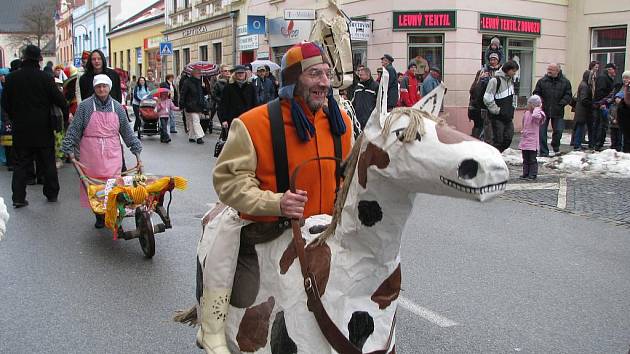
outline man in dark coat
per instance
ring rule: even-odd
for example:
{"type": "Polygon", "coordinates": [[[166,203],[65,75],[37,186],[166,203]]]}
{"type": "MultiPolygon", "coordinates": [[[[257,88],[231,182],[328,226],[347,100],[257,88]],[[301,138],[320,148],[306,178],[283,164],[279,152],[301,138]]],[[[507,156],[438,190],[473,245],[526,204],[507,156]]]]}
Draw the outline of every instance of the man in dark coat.
{"type": "Polygon", "coordinates": [[[553,131],[551,145],[553,149],[553,155],[559,153],[560,143],[564,127],[564,109],[566,105],[570,103],[572,96],[571,82],[563,76],[558,64],[554,63],[550,63],[547,68],[547,73],[536,84],[533,94],[541,96],[543,104],[543,110],[546,116],[545,120],[540,128],[539,141],[539,154],[542,156],[549,156],[550,152],[547,143],[547,132],[550,120],[553,131]]]}
{"type": "Polygon", "coordinates": [[[359,80],[354,89],[354,96],[352,102],[356,115],[356,116],[363,130],[369,118],[376,105],[376,102],[379,85],[371,76],[370,68],[364,67],[359,72],[359,80]]]}
{"type": "Polygon", "coordinates": [[[595,90],[593,100],[593,129],[597,138],[594,144],[596,150],[602,150],[604,144],[609,126],[609,122],[607,114],[605,112],[613,101],[614,89],[614,79],[616,75],[616,65],[613,63],[608,63],[605,67],[605,72],[596,79],[595,86],[595,90]]]}
{"type": "Polygon", "coordinates": [[[229,128],[233,119],[238,117],[243,113],[257,106],[257,99],[255,90],[251,82],[248,82],[246,76],[246,67],[242,65],[237,65],[234,69],[232,78],[230,82],[223,91],[221,101],[220,111],[222,112],[219,117],[224,128],[229,128]]]}
{"type": "Polygon", "coordinates": [[[13,145],[16,161],[12,181],[12,198],[14,207],[19,208],[28,205],[26,198],[26,188],[29,171],[32,167],[35,159],[39,161],[44,179],[43,193],[47,198],[49,202],[56,202],[59,191],[59,185],[55,160],[55,142],[53,121],[51,117],[52,106],[56,105],[64,109],[68,107],[62,93],[55,85],[52,76],[40,70],[41,49],[33,45],[28,45],[23,52],[23,59],[21,69],[14,72],[7,77],[2,96],[2,107],[5,108],[12,125],[13,139],[13,145]]]}
{"type": "Polygon", "coordinates": [[[392,56],[388,54],[384,54],[384,55],[381,59],[381,63],[384,68],[388,71],[389,76],[387,97],[387,112],[391,111],[397,104],[399,98],[398,89],[398,78],[397,73],[392,64],[394,60],[392,56]]]}
{"type": "Polygon", "coordinates": [[[81,75],[79,81],[81,97],[82,99],[86,99],[93,95],[94,91],[93,84],[93,79],[95,75],[104,74],[108,76],[112,81],[112,85],[110,93],[110,96],[122,104],[122,95],[120,78],[114,70],[107,67],[107,62],[103,53],[99,50],[93,50],[91,53],[85,68],[85,73],[81,75]]]}
{"type": "Polygon", "coordinates": [[[186,114],[186,124],[188,128],[188,132],[189,142],[194,143],[203,144],[204,142],[202,138],[205,134],[200,123],[201,116],[204,110],[204,92],[202,86],[201,71],[195,68],[192,72],[192,76],[187,78],[181,86],[180,95],[180,107],[186,114]]]}

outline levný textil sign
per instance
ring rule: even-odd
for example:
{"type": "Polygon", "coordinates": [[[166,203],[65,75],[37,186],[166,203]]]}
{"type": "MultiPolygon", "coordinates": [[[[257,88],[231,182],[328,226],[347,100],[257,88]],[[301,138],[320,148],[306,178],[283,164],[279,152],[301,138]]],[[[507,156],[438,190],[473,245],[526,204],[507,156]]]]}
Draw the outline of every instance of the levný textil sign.
{"type": "Polygon", "coordinates": [[[393,12],[393,30],[405,31],[420,30],[452,30],[456,29],[456,11],[452,10],[445,11],[415,11],[393,12]]]}
{"type": "Polygon", "coordinates": [[[484,13],[480,13],[480,26],[479,28],[480,32],[513,33],[540,36],[541,34],[541,19],[510,16],[484,13]]]}

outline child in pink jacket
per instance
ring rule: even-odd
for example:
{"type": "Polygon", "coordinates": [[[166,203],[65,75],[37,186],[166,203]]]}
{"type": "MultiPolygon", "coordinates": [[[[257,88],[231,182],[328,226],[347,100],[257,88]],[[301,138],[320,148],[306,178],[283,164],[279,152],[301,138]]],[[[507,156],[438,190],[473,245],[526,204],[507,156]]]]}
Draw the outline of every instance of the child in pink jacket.
{"type": "Polygon", "coordinates": [[[163,143],[169,143],[171,140],[168,132],[169,124],[169,115],[171,110],[176,111],[181,110],[176,106],[174,104],[170,98],[169,92],[161,92],[155,108],[155,110],[158,114],[160,121],[161,135],[159,140],[163,143]]]}
{"type": "Polygon", "coordinates": [[[523,117],[521,136],[519,147],[522,151],[523,163],[523,173],[520,177],[523,179],[530,179],[535,180],[538,172],[538,165],[536,157],[539,144],[539,128],[545,120],[545,115],[542,109],[542,103],[541,98],[537,95],[532,95],[527,102],[527,107],[523,117]]]}

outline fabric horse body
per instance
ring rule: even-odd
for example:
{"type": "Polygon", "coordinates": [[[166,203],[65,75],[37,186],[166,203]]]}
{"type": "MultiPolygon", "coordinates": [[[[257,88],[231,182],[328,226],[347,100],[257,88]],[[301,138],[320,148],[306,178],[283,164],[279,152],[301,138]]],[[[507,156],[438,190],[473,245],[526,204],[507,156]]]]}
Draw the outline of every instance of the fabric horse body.
{"type": "MultiPolygon", "coordinates": [[[[347,174],[334,216],[320,215],[307,219],[300,231],[307,244],[306,255],[309,270],[315,274],[324,307],[339,330],[364,353],[380,350],[393,351],[395,343],[393,328],[401,282],[400,269],[400,246],[404,226],[411,212],[416,193],[425,193],[484,201],[496,196],[504,190],[508,175],[507,167],[496,149],[449,128],[432,115],[439,111],[445,88],[441,86],[415,106],[424,110],[405,108],[386,113],[386,89],[382,84],[379,89],[377,105],[362,136],[355,145],[346,165],[347,174]],[[322,234],[320,225],[332,225],[322,234]]],[[[308,308],[303,280],[290,229],[275,240],[255,246],[260,277],[260,285],[253,304],[245,308],[229,307],[226,325],[226,334],[231,352],[280,353],[336,353],[322,333],[315,318],[308,308]]],[[[220,224],[233,223],[232,234],[215,232],[203,237],[200,245],[219,237],[238,239],[240,228],[248,223],[238,219],[233,210],[227,208],[206,226],[206,232],[220,224]]],[[[198,257],[203,265],[208,247],[200,247],[198,257]]],[[[217,269],[203,269],[204,276],[217,269]]]]}

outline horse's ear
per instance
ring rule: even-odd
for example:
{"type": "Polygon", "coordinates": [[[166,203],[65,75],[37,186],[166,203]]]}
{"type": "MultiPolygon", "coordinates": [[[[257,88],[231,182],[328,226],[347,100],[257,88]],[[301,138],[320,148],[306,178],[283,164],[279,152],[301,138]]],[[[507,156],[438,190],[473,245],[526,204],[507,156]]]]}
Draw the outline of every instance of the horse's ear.
{"type": "Polygon", "coordinates": [[[379,130],[383,128],[385,120],[387,116],[387,94],[389,78],[389,74],[387,70],[383,67],[383,72],[381,78],[378,90],[375,109],[372,112],[369,118],[367,123],[366,128],[370,126],[376,126],[379,130]]]}
{"type": "Polygon", "coordinates": [[[414,105],[413,108],[417,109],[422,110],[436,117],[438,117],[440,111],[442,107],[443,99],[447,90],[446,86],[441,82],[439,86],[438,86],[414,105]]]}

